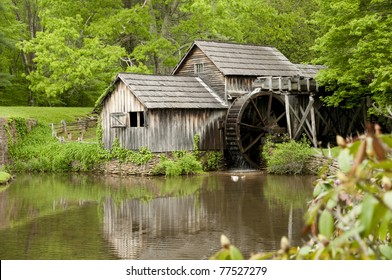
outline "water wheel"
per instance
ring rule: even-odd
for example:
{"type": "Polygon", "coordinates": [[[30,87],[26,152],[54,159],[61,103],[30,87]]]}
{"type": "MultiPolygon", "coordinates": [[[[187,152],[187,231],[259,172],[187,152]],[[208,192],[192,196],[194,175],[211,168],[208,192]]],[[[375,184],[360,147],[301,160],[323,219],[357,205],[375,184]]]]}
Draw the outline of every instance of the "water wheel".
{"type": "Polygon", "coordinates": [[[272,135],[273,138],[279,138],[287,131],[287,125],[284,101],[277,95],[271,92],[259,92],[248,94],[236,99],[229,108],[226,118],[225,130],[226,138],[226,146],[229,153],[232,158],[236,158],[239,154],[252,167],[257,169],[260,165],[260,148],[263,144],[267,135],[272,135]]]}

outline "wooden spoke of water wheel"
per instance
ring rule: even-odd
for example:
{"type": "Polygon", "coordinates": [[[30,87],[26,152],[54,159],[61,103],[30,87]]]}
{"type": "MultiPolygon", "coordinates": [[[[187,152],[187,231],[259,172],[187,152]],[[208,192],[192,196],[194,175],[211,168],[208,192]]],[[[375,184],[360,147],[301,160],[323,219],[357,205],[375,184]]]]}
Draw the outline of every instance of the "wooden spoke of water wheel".
{"type": "Polygon", "coordinates": [[[269,92],[261,92],[257,93],[245,95],[234,101],[228,112],[226,120],[226,142],[229,152],[234,151],[239,152],[248,163],[253,167],[258,167],[260,162],[260,148],[265,141],[267,135],[279,136],[285,133],[287,126],[284,102],[279,96],[269,92]]]}

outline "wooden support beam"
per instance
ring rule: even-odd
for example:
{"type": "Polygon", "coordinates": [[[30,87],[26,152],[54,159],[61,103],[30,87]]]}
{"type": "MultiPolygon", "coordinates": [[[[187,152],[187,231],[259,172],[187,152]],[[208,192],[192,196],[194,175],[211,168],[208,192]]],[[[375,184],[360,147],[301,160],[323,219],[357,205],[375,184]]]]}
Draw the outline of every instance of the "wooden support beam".
{"type": "MultiPolygon", "coordinates": [[[[293,134],[298,135],[299,135],[300,131],[301,133],[303,129],[304,130],[306,134],[307,134],[310,139],[312,138],[311,134],[305,126],[303,127],[299,127],[297,131],[293,134]]],[[[291,105],[289,105],[291,111],[296,119],[297,119],[300,123],[301,119],[297,114],[291,105]]],[[[296,137],[292,137],[292,139],[296,139],[296,137]]],[[[302,108],[302,113],[304,112],[302,108]]]]}
{"type": "Polygon", "coordinates": [[[351,131],[355,122],[361,111],[363,107],[363,105],[361,106],[359,106],[354,113],[354,114],[351,119],[351,121],[348,127],[347,133],[351,133],[351,131]]]}
{"type": "Polygon", "coordinates": [[[310,78],[306,78],[306,82],[307,92],[310,92],[311,91],[310,82],[310,78]]]}
{"type": "MultiPolygon", "coordinates": [[[[320,119],[325,125],[325,130],[327,131],[332,130],[335,135],[338,135],[338,133],[335,127],[335,126],[330,127],[332,126],[328,123],[328,122],[321,114],[317,108],[315,108],[315,112],[320,119]]],[[[324,131],[319,134],[323,135],[324,131]]]]}
{"type": "MultiPolygon", "coordinates": [[[[299,124],[299,128],[295,134],[294,135],[294,139],[296,139],[297,138],[299,133],[300,133],[302,128],[303,128],[305,122],[314,102],[314,99],[310,99],[306,109],[299,124]]],[[[312,138],[311,136],[310,138],[312,138]]]]}
{"type": "MultiPolygon", "coordinates": [[[[313,139],[311,131],[312,131],[312,127],[310,122],[309,121],[307,117],[306,116],[305,124],[306,122],[306,126],[304,126],[304,128],[308,127],[307,128],[309,132],[309,135],[310,139],[313,139]]],[[[300,106],[299,108],[302,115],[304,115],[305,112],[303,108],[300,106]]]]}
{"type": "Polygon", "coordinates": [[[313,145],[317,148],[318,146],[317,136],[316,123],[315,115],[314,102],[314,97],[310,95],[309,98],[309,103],[312,103],[312,106],[310,111],[311,117],[311,123],[312,129],[311,129],[313,145]]]}
{"type": "MultiPolygon", "coordinates": [[[[285,94],[285,104],[286,118],[288,133],[290,138],[292,139],[292,134],[291,125],[290,108],[289,98],[288,94],[285,94]]],[[[290,86],[288,87],[291,87],[291,80],[288,81],[290,81],[289,84],[290,86]]]]}

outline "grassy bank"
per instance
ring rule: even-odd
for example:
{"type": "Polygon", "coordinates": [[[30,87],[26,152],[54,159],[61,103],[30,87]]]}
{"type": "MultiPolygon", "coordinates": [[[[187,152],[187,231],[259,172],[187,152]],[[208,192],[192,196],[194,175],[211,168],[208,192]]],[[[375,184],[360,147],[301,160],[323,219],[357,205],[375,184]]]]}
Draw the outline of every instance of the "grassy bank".
{"type": "MultiPolygon", "coordinates": [[[[56,138],[52,137],[50,127],[47,125],[39,124],[28,133],[24,132],[20,129],[16,132],[23,132],[17,136],[18,141],[9,146],[9,155],[12,160],[12,164],[7,166],[7,170],[14,172],[82,172],[95,171],[99,165],[116,159],[120,164],[127,163],[132,163],[140,166],[146,164],[156,156],[146,148],[142,148],[138,151],[127,150],[122,148],[117,141],[110,150],[103,149],[97,142],[93,143],[76,142],[72,141],[60,142],[56,138]]],[[[156,175],[170,175],[170,176],[201,173],[203,168],[202,164],[191,152],[180,152],[173,153],[173,159],[161,155],[159,163],[153,173],[156,175]]],[[[205,160],[211,163],[211,156],[205,160]]]]}
{"type": "Polygon", "coordinates": [[[68,121],[74,121],[79,117],[88,115],[92,112],[93,108],[89,107],[16,107],[0,106],[0,117],[9,117],[7,118],[16,117],[28,119],[29,118],[35,119],[39,122],[43,124],[55,123],[59,123],[63,120],[68,121]]]}

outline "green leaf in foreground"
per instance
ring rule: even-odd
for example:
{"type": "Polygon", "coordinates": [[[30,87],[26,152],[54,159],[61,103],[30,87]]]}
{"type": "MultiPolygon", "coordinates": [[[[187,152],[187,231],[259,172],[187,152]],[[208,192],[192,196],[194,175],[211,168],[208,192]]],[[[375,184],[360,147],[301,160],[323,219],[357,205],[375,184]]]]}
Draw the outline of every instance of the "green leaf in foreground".
{"type": "Polygon", "coordinates": [[[324,210],[320,216],[319,229],[320,234],[324,235],[327,239],[330,239],[332,236],[334,229],[334,220],[332,214],[328,210],[324,210]]]}

